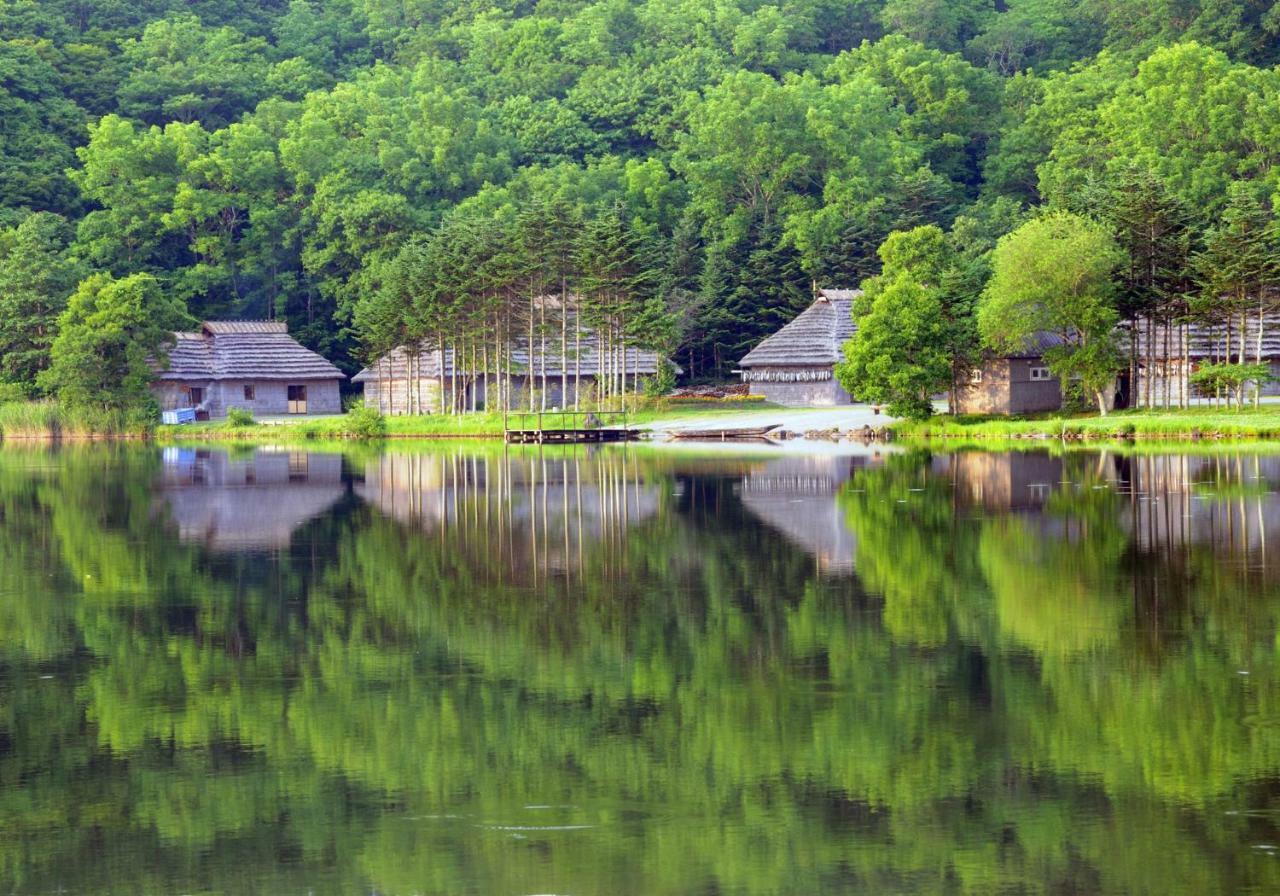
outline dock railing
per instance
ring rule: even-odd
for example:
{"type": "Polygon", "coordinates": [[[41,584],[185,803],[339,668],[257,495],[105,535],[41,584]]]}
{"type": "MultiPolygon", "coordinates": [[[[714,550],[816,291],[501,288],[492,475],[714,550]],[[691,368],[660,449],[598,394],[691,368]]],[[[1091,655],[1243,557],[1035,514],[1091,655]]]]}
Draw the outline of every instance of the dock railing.
{"type": "Polygon", "coordinates": [[[623,410],[539,410],[535,411],[504,411],[504,436],[507,442],[588,442],[622,441],[629,437],[631,431],[627,423],[627,412],[623,410]]]}

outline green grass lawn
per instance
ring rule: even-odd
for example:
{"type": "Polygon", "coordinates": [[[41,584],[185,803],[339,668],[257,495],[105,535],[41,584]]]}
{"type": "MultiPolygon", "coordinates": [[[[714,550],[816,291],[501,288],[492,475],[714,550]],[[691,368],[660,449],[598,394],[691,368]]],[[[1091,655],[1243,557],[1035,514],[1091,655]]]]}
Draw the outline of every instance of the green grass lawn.
{"type": "Polygon", "coordinates": [[[1094,414],[1050,414],[1019,418],[991,417],[940,416],[921,422],[902,421],[894,424],[895,434],[912,439],[1007,439],[1032,438],[1087,439],[1280,438],[1280,404],[1265,404],[1256,409],[1249,407],[1239,411],[1222,408],[1196,407],[1185,409],[1142,409],[1112,412],[1104,418],[1094,414]]]}
{"type": "MultiPolygon", "coordinates": [[[[306,418],[236,427],[225,420],[179,426],[161,426],[157,428],[157,440],[189,442],[233,440],[260,442],[307,440],[335,440],[347,437],[345,417],[306,418]]],[[[430,415],[394,416],[386,418],[388,438],[446,439],[451,438],[501,438],[505,424],[513,428],[536,428],[536,415],[512,414],[505,420],[501,413],[467,413],[456,415],[430,415]]],[[[756,400],[727,400],[723,401],[670,401],[626,413],[625,423],[632,427],[696,417],[716,416],[771,408],[775,405],[756,400]]],[[[543,414],[543,427],[551,428],[575,426],[573,420],[553,413],[543,414]]],[[[598,416],[604,426],[622,425],[623,417],[603,413],[598,416]]]]}

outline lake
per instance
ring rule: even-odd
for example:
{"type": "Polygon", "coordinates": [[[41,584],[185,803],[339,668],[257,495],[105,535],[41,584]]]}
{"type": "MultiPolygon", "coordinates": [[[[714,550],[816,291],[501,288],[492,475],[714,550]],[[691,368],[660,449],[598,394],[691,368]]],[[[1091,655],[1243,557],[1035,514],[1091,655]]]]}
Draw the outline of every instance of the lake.
{"type": "Polygon", "coordinates": [[[1234,448],[1193,455],[1106,452],[926,453],[891,447],[826,453],[619,448],[508,452],[497,446],[393,447],[386,452],[126,447],[0,450],[0,892],[26,894],[561,894],[567,896],[871,893],[1280,893],[1280,456],[1234,448]]]}

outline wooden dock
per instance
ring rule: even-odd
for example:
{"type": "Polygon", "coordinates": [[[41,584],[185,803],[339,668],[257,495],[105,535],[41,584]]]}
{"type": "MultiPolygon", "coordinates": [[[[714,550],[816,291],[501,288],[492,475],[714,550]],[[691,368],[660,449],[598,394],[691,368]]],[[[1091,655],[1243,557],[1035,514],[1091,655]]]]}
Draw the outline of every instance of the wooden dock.
{"type": "Polygon", "coordinates": [[[545,429],[509,429],[505,431],[505,442],[513,444],[566,444],[611,443],[631,441],[639,437],[638,431],[620,428],[577,429],[571,428],[547,428],[545,429]]]}
{"type": "Polygon", "coordinates": [[[626,416],[624,411],[601,411],[589,412],[550,411],[544,412],[511,413],[504,418],[504,440],[510,444],[591,444],[624,442],[638,440],[640,432],[626,426],[626,416]],[[602,418],[614,417],[615,425],[604,425],[602,418]]]}

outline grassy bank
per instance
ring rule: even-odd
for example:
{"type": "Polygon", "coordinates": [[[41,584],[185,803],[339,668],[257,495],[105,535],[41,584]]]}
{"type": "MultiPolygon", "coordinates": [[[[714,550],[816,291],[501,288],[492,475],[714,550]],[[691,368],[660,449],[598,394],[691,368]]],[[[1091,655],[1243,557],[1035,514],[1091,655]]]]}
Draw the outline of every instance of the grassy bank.
{"type": "Polygon", "coordinates": [[[955,440],[976,441],[1032,439],[1052,439],[1072,441],[1131,440],[1280,439],[1280,405],[1264,405],[1259,408],[1240,411],[1202,407],[1183,409],[1145,409],[1114,412],[1103,418],[1094,414],[1059,414],[1017,418],[991,417],[940,416],[920,422],[902,421],[893,424],[895,436],[912,440],[955,440]]]}
{"type": "Polygon", "coordinates": [[[17,401],[0,404],[0,439],[7,441],[36,441],[145,438],[150,434],[151,426],[141,422],[135,417],[117,411],[69,409],[53,401],[17,401]]]}
{"type": "MultiPolygon", "coordinates": [[[[347,417],[328,417],[278,421],[237,426],[227,420],[178,426],[159,426],[155,433],[159,440],[170,442],[240,441],[257,442],[332,440],[351,438],[347,417]]],[[[467,413],[456,415],[430,415],[386,417],[386,437],[393,439],[494,439],[502,437],[505,424],[515,428],[536,426],[534,415],[513,415],[506,420],[501,413],[467,413]]],[[[625,423],[633,427],[688,418],[723,415],[770,408],[770,404],[756,400],[688,401],[658,401],[626,414],[625,423]]],[[[543,426],[550,429],[562,424],[559,415],[548,413],[543,418],[543,426]]],[[[603,425],[620,425],[623,418],[602,414],[603,425]]]]}

